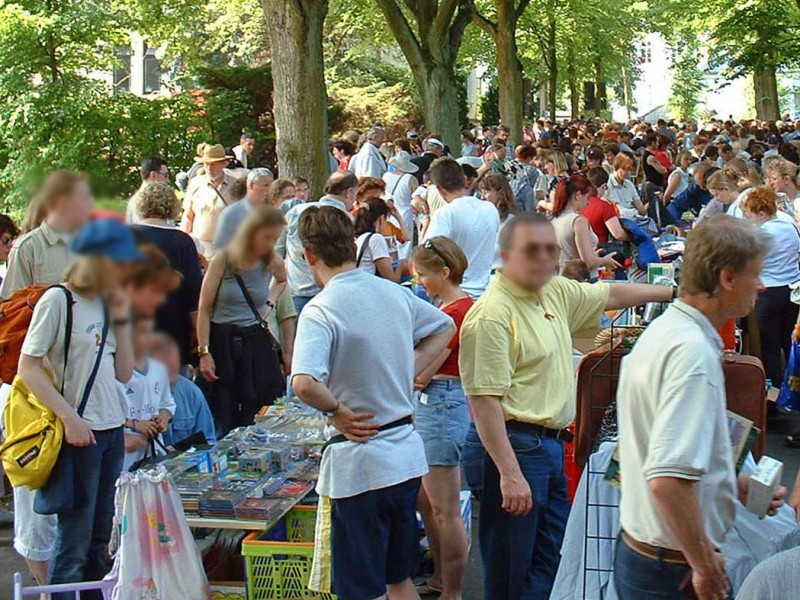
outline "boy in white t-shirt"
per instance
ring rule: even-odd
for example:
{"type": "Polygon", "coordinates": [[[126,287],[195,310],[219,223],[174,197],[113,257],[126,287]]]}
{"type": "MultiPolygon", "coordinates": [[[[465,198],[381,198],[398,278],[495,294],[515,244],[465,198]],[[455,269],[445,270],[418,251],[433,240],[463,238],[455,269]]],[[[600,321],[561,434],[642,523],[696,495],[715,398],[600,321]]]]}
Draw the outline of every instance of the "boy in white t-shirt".
{"type": "Polygon", "coordinates": [[[117,384],[127,408],[126,419],[124,470],[129,470],[132,465],[144,457],[149,445],[149,439],[160,435],[165,432],[175,412],[175,404],[171,391],[168,371],[163,364],[148,357],[152,344],[155,323],[153,317],[137,317],[133,327],[132,336],[135,364],[134,372],[129,382],[117,384]]]}

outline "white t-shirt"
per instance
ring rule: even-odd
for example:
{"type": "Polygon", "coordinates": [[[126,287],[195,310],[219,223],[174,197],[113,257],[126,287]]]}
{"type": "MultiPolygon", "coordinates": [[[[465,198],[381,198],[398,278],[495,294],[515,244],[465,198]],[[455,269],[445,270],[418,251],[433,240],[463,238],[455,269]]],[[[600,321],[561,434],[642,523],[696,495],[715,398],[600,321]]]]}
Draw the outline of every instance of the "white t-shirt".
{"type": "MultiPolygon", "coordinates": [[[[413,386],[414,374],[414,348],[422,339],[442,332],[453,325],[450,317],[396,284],[370,275],[358,268],[334,276],[321,292],[305,306],[299,318],[291,376],[307,375],[325,384],[337,400],[355,412],[369,412],[375,415],[371,422],[385,425],[414,414],[413,386]]],[[[426,474],[428,470],[423,442],[413,425],[404,425],[381,432],[364,444],[345,442],[331,445],[323,455],[317,488],[318,494],[334,498],[347,498],[372,490],[383,489],[426,474]]],[[[328,436],[338,433],[334,428],[328,428],[328,436]]]]}
{"type": "MultiPolygon", "coordinates": [[[[64,394],[65,401],[77,409],[96,359],[101,340],[104,320],[103,302],[100,296],[90,299],[73,292],[73,321],[64,394]]],[[[64,379],[64,355],[67,305],[64,290],[54,288],[46,291],[35,307],[31,323],[22,348],[22,353],[34,357],[45,357],[45,365],[59,390],[64,379]]],[[[122,426],[125,419],[125,409],[118,394],[114,363],[116,340],[113,327],[110,327],[100,364],[84,413],[83,418],[93,430],[107,430],[122,426]]]]}
{"type": "MultiPolygon", "coordinates": [[[[148,358],[144,370],[135,369],[131,378],[127,383],[117,383],[118,391],[127,408],[126,416],[131,419],[142,420],[148,420],[157,415],[160,410],[167,410],[171,416],[175,414],[176,406],[171,392],[168,371],[162,363],[148,358]]],[[[127,471],[133,464],[144,456],[144,451],[126,452],[123,469],[127,471]]]]}
{"type": "Polygon", "coordinates": [[[432,215],[431,222],[426,234],[427,239],[437,236],[445,236],[453,240],[467,256],[468,266],[464,274],[462,289],[474,299],[478,299],[485,291],[488,285],[495,256],[495,245],[500,223],[498,211],[492,203],[483,201],[472,196],[465,196],[454,200],[432,215]]]}
{"type": "Polygon", "coordinates": [[[383,258],[387,258],[391,259],[389,248],[385,238],[379,233],[374,233],[366,232],[357,238],[356,242],[357,250],[357,257],[361,257],[358,267],[371,275],[375,275],[377,271],[375,261],[383,258]],[[362,251],[366,242],[367,247],[362,251]]]}
{"type": "Polygon", "coordinates": [[[736,477],[726,412],[726,396],[722,360],[722,340],[711,322],[698,310],[678,300],[645,330],[628,356],[623,359],[618,390],[619,453],[621,472],[621,524],[624,530],[637,540],[653,545],[678,550],[679,544],[664,522],[653,501],[648,481],[660,477],[674,477],[691,481],[698,496],[706,532],[717,548],[722,545],[736,514],[736,477]]]}

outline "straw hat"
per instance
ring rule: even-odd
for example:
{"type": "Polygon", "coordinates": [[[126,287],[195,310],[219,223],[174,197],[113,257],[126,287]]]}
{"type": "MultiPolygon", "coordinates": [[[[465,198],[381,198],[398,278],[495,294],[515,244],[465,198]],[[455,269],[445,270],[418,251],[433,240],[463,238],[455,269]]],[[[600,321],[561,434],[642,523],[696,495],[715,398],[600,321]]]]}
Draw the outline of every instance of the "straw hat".
{"type": "Polygon", "coordinates": [[[200,162],[205,164],[224,161],[227,161],[234,157],[226,155],[224,147],[220,144],[213,145],[207,144],[203,149],[201,155],[195,158],[195,162],[200,162]]]}
{"type": "Polygon", "coordinates": [[[419,167],[411,161],[411,155],[406,151],[400,151],[389,161],[389,165],[395,167],[396,170],[406,173],[414,173],[418,171],[419,167]]]}

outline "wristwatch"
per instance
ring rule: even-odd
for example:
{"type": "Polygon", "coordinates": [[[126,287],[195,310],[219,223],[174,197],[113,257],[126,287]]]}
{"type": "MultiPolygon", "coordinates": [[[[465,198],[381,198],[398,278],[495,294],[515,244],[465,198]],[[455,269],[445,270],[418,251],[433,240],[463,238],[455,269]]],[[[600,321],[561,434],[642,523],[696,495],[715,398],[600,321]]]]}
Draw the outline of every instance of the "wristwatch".
{"type": "Polygon", "coordinates": [[[202,358],[204,356],[211,353],[208,345],[201,345],[203,346],[198,346],[197,351],[198,356],[202,358]]]}
{"type": "Polygon", "coordinates": [[[326,411],[321,411],[323,415],[327,418],[332,418],[338,410],[340,407],[340,402],[339,404],[338,400],[336,405],[333,409],[326,411]]]}

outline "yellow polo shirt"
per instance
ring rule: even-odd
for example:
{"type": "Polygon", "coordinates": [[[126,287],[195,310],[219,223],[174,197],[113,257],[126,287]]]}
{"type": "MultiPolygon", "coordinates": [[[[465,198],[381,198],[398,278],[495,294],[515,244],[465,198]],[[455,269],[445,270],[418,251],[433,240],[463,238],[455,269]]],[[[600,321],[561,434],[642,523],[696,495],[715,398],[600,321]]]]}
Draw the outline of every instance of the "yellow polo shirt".
{"type": "Polygon", "coordinates": [[[524,290],[500,272],[486,292],[467,314],[461,329],[459,364],[463,388],[468,396],[499,396],[507,420],[515,420],[555,429],[565,428],[573,421],[576,413],[571,333],[597,325],[608,301],[611,288],[606,284],[582,284],[557,276],[537,294],[524,290]]]}

